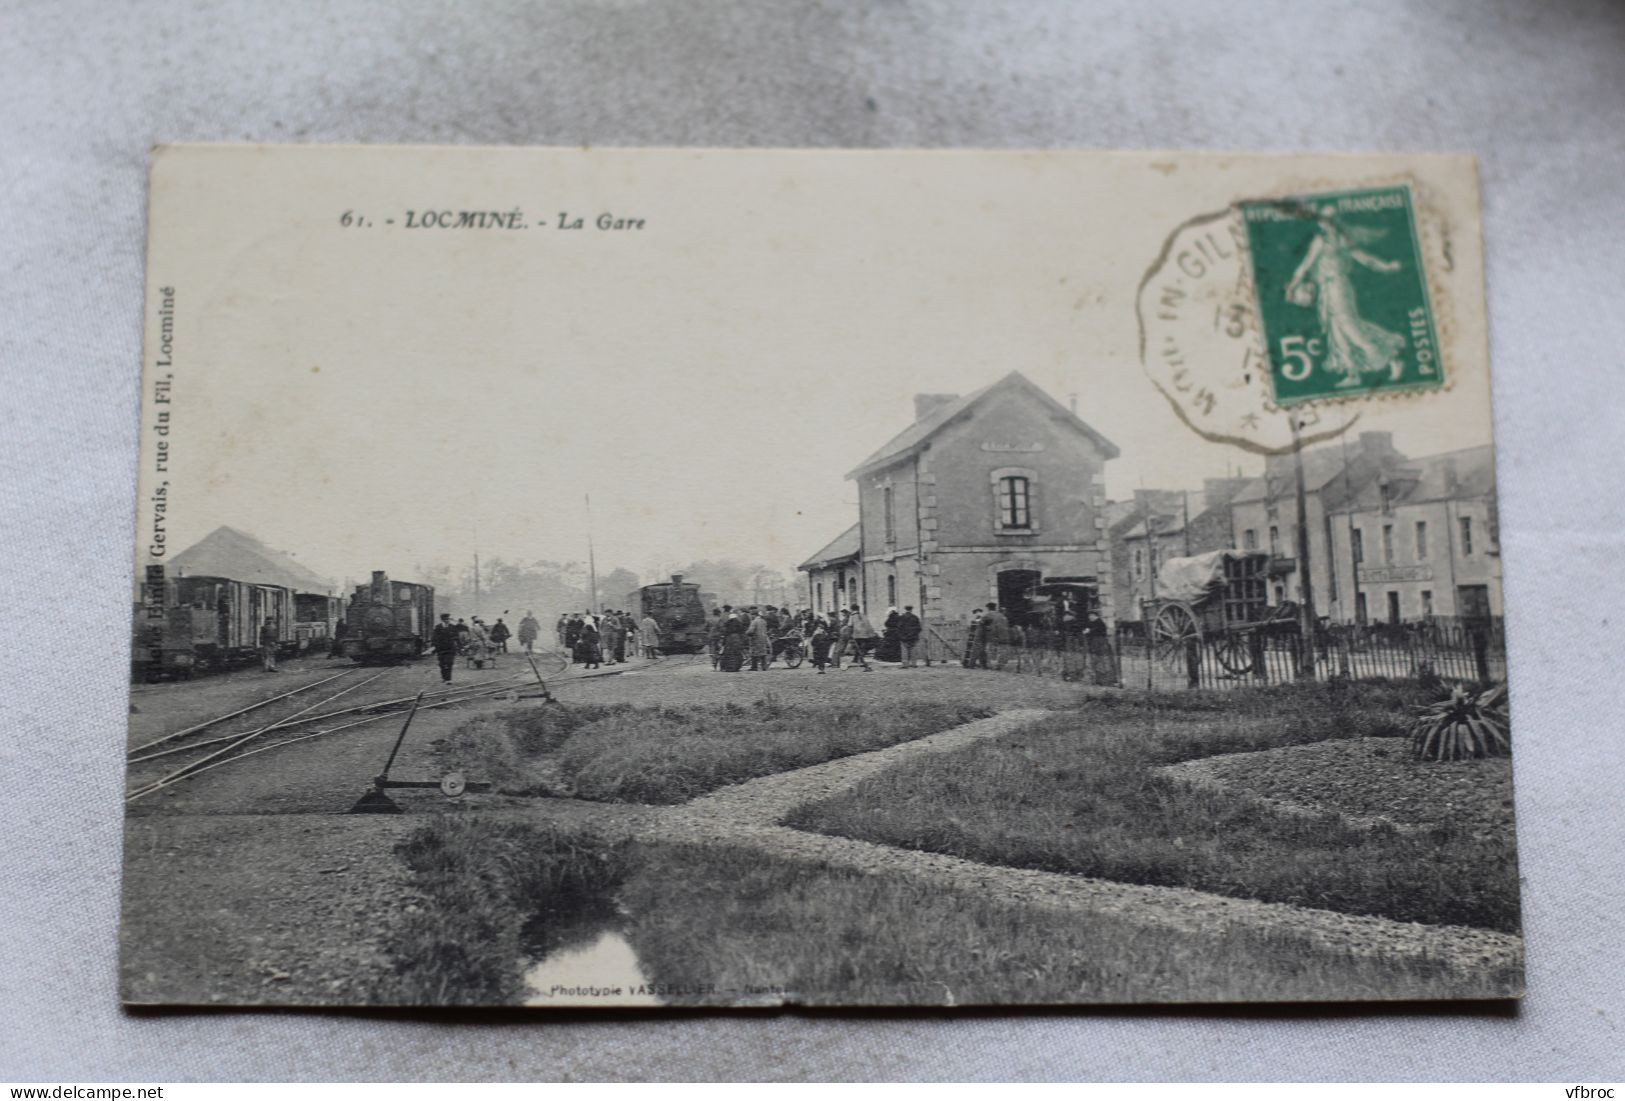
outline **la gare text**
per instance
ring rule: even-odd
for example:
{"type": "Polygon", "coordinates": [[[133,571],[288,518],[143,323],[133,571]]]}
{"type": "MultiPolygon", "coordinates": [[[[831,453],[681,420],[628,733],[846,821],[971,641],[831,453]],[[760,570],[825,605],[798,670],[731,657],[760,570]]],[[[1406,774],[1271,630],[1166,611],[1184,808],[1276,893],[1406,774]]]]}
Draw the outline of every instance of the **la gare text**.
{"type": "Polygon", "coordinates": [[[338,218],[341,228],[373,228],[378,225],[408,229],[515,231],[549,228],[566,231],[600,231],[617,232],[640,231],[646,228],[646,218],[610,211],[588,213],[561,211],[551,218],[531,218],[520,207],[509,210],[405,210],[404,215],[376,218],[362,211],[346,210],[338,218]]]}

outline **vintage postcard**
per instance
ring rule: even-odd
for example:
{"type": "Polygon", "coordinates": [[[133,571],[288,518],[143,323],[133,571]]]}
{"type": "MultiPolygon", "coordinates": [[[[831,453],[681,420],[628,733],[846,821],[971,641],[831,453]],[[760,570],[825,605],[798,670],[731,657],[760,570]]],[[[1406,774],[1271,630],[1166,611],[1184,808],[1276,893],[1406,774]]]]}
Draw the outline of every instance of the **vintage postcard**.
{"type": "Polygon", "coordinates": [[[1478,182],[1468,156],[177,146],[153,153],[132,626],[122,941],[122,997],[138,1005],[662,1007],[913,1006],[1510,998],[1524,990],[1478,182]]]}

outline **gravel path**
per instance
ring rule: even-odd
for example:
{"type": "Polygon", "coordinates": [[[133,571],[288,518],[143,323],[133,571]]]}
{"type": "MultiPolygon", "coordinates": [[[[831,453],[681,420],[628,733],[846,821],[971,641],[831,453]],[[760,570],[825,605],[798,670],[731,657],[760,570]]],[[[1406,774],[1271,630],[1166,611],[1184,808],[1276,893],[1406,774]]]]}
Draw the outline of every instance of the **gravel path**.
{"type": "Polygon", "coordinates": [[[1109,913],[1176,931],[1214,936],[1230,925],[1271,930],[1330,951],[1373,957],[1420,956],[1472,974],[1486,967],[1522,964],[1522,938],[1486,930],[1428,925],[1229,897],[1185,888],[1136,885],[1042,871],[983,864],[950,856],[804,832],[776,824],[797,805],[829,796],[881,770],[1011,732],[1045,715],[1043,710],[1008,711],[909,743],[739,784],[644,820],[636,832],[647,841],[686,841],[743,846],[779,856],[854,869],[865,873],[910,877],[944,890],[972,893],[982,898],[1078,915],[1109,913]]]}
{"type": "Polygon", "coordinates": [[[984,739],[1009,733],[1050,713],[1039,708],[1007,711],[921,738],[877,750],[735,784],[692,801],[679,808],[691,817],[713,818],[732,823],[758,825],[777,823],[800,805],[832,796],[872,775],[925,756],[955,750],[984,739]]]}

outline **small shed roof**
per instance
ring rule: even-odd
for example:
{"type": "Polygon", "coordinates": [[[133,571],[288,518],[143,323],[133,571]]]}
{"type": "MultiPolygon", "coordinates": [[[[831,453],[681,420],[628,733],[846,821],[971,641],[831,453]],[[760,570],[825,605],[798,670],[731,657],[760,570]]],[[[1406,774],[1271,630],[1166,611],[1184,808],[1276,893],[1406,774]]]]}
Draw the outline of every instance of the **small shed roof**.
{"type": "Polygon", "coordinates": [[[798,570],[809,570],[829,567],[858,559],[861,547],[860,525],[855,523],[853,525],[798,566],[798,570]]]}

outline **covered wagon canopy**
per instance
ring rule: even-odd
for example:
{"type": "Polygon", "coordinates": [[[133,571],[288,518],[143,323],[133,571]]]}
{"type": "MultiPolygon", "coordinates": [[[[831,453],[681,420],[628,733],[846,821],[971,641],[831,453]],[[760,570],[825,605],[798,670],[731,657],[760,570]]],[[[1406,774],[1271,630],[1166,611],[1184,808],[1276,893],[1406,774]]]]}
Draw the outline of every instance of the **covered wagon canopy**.
{"type": "Polygon", "coordinates": [[[1198,603],[1225,584],[1227,562],[1250,558],[1268,559],[1268,552],[1226,549],[1206,552],[1188,557],[1175,557],[1164,560],[1158,568],[1156,580],[1156,594],[1159,599],[1198,603]]]}

